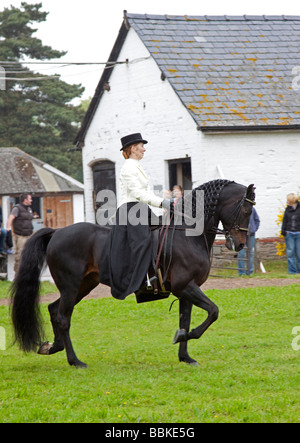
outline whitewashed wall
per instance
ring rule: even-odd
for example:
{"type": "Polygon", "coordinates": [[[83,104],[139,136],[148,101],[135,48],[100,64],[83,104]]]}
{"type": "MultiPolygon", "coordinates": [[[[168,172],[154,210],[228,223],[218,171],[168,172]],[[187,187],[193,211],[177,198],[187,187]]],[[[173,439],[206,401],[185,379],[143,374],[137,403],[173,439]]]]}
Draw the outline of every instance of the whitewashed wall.
{"type": "Polygon", "coordinates": [[[161,185],[165,190],[168,186],[168,169],[167,160],[188,157],[192,157],[192,178],[195,186],[212,179],[219,178],[223,172],[224,177],[246,185],[254,183],[257,188],[257,210],[261,219],[261,227],[258,233],[258,238],[277,236],[278,230],[276,223],[277,214],[285,202],[287,192],[298,192],[300,184],[300,134],[296,132],[270,132],[227,134],[205,134],[197,130],[197,125],[179,99],[167,80],[162,81],[160,70],[133,29],[130,29],[118,60],[129,59],[129,65],[116,65],[110,79],[110,91],[105,91],[86,136],[83,154],[86,220],[94,223],[92,165],[99,160],[112,160],[116,165],[116,174],[117,178],[124,160],[120,152],[120,137],[138,131],[150,142],[145,146],[147,151],[143,160],[143,166],[151,177],[152,185],[161,185]]]}

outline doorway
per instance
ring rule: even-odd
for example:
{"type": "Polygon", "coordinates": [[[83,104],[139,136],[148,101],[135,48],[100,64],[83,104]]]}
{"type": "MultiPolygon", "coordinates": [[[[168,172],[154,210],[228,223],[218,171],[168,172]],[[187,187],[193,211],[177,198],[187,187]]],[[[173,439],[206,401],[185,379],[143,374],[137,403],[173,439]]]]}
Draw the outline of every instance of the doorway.
{"type": "Polygon", "coordinates": [[[173,189],[174,185],[179,185],[185,190],[191,190],[192,188],[191,160],[190,158],[185,158],[181,159],[177,159],[168,161],[169,169],[169,185],[170,189],[173,189]]]}
{"type": "Polygon", "coordinates": [[[115,164],[110,161],[101,161],[95,164],[94,164],[92,168],[93,172],[94,189],[93,191],[94,207],[95,212],[96,214],[104,203],[107,210],[109,205],[113,205],[113,209],[117,208],[116,207],[116,199],[109,199],[101,202],[97,201],[97,195],[99,191],[106,190],[112,191],[116,197],[116,183],[115,164]]]}

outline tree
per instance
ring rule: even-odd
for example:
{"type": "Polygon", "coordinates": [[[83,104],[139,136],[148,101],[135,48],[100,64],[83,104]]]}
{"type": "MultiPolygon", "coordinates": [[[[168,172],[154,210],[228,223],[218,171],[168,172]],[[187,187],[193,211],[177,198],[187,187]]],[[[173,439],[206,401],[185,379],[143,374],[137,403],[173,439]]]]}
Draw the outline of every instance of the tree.
{"type": "Polygon", "coordinates": [[[80,85],[71,85],[63,81],[58,77],[54,78],[31,71],[23,65],[24,59],[41,60],[49,60],[62,57],[67,52],[55,50],[48,46],[43,45],[41,40],[32,35],[38,30],[30,26],[34,23],[39,23],[46,20],[48,13],[41,11],[42,4],[28,4],[24,2],[20,8],[13,7],[5,8],[0,14],[0,65],[4,66],[6,73],[6,90],[0,90],[0,147],[16,146],[28,153],[56,167],[82,181],[82,174],[81,153],[69,151],[78,130],[79,124],[83,117],[84,113],[82,106],[73,106],[72,101],[82,95],[84,88],[80,85]],[[28,82],[28,78],[34,79],[28,82]]]}

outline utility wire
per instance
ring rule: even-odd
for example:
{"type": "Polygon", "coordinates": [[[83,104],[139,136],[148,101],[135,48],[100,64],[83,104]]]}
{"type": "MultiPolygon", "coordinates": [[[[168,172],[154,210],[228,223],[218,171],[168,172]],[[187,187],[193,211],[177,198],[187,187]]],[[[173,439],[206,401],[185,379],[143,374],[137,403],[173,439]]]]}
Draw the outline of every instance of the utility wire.
{"type": "Polygon", "coordinates": [[[124,61],[122,61],[116,62],[118,61],[108,62],[61,62],[63,61],[58,62],[42,61],[27,61],[29,62],[23,61],[18,62],[12,61],[0,61],[1,66],[2,65],[19,65],[24,64],[22,65],[29,64],[43,64],[47,65],[51,64],[56,65],[63,65],[61,64],[68,65],[111,65],[128,63],[128,60],[124,61]]]}
{"type": "MultiPolygon", "coordinates": [[[[51,64],[56,65],[62,65],[57,68],[67,67],[71,65],[101,65],[105,64],[106,66],[102,69],[110,69],[118,64],[132,64],[148,60],[151,56],[146,57],[142,57],[129,61],[128,59],[124,61],[98,62],[90,62],[92,63],[84,62],[74,62],[66,63],[62,64],[62,62],[50,62],[46,61],[36,62],[16,62],[0,61],[0,67],[4,65],[8,66],[11,65],[34,64],[40,64],[47,65],[51,64]]],[[[43,80],[59,78],[62,76],[60,75],[46,75],[42,77],[7,77],[6,74],[13,74],[18,73],[23,74],[30,74],[32,71],[4,71],[5,76],[1,77],[2,72],[0,69],[0,80],[4,80],[9,81],[9,80],[22,82],[39,80],[43,80]]],[[[80,75],[95,71],[89,71],[83,73],[64,75],[64,77],[69,76],[80,75]]]]}

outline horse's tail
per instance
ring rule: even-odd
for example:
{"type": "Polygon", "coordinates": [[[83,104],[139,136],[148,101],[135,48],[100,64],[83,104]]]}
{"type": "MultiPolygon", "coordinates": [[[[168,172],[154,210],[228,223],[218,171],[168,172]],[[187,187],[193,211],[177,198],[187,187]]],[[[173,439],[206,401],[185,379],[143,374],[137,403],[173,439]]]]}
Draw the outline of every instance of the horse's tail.
{"type": "Polygon", "coordinates": [[[27,352],[34,351],[42,343],[43,331],[39,307],[40,274],[44,266],[47,247],[50,240],[55,230],[51,228],[43,228],[35,233],[26,243],[22,253],[20,266],[10,291],[12,303],[11,313],[15,336],[15,340],[23,351],[27,352]]]}

